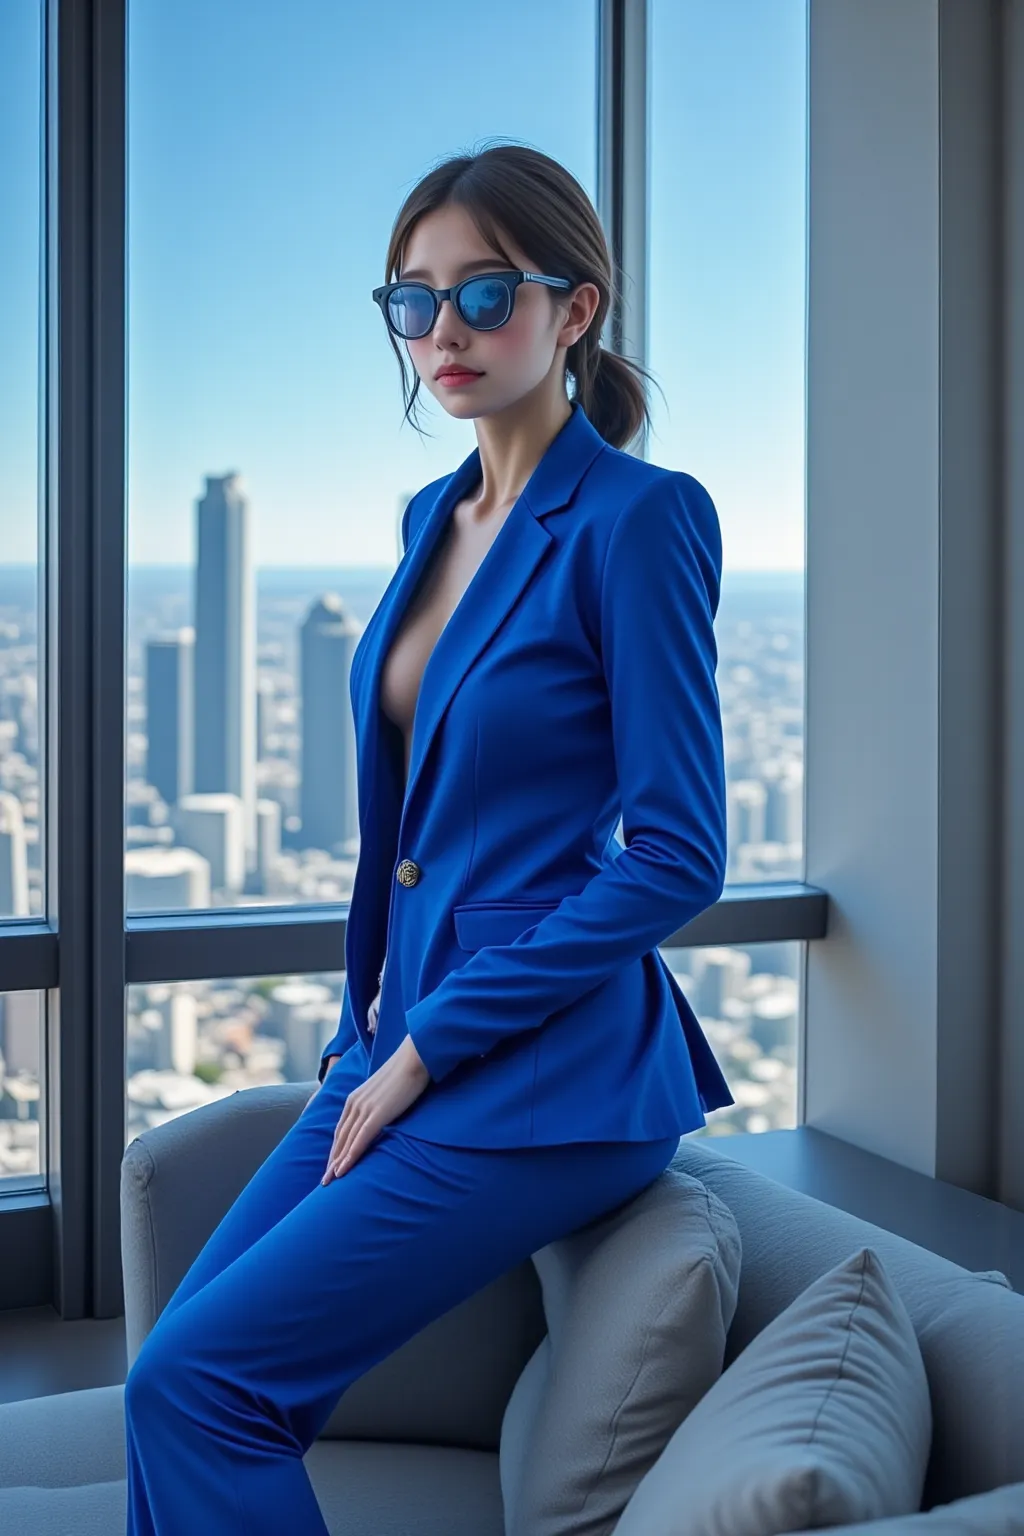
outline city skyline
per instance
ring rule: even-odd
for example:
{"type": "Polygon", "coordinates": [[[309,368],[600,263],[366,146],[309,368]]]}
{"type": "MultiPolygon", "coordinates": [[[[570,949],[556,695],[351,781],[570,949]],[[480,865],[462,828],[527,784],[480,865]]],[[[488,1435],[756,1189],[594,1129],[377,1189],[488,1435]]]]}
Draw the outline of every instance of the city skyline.
{"type": "MultiPolygon", "coordinates": [[[[135,570],[126,653],[126,892],[129,911],[192,910],[259,901],[345,901],[351,890],[358,853],[353,722],[347,704],[349,667],[359,637],[392,574],[388,567],[329,572],[266,569],[260,578],[244,576],[246,505],[238,498],[233,535],[225,541],[214,497],[206,568],[179,566],[135,570]],[[215,626],[205,694],[193,686],[199,652],[196,599],[205,589],[215,626]],[[240,593],[252,582],[255,599],[228,604],[222,594],[240,593]],[[251,783],[253,831],[248,835],[243,789],[251,783]],[[254,731],[238,735],[243,704],[254,717],[254,731]],[[212,769],[199,782],[200,740],[212,769]]],[[[724,580],[716,622],[729,814],[729,880],[797,879],[802,872],[804,591],[799,575],[741,573],[724,580]]],[[[43,871],[36,646],[31,624],[34,570],[25,566],[11,589],[11,568],[0,566],[0,790],[6,794],[0,831],[0,884],[10,916],[41,912],[43,871]]]]}
{"type": "MultiPolygon", "coordinates": [[[[213,515],[205,571],[189,565],[135,569],[126,681],[125,900],[128,913],[190,911],[265,902],[348,902],[358,858],[353,738],[351,712],[340,707],[357,638],[392,573],[389,566],[334,571],[269,568],[253,575],[255,602],[230,604],[235,628],[252,627],[252,668],[237,665],[245,649],[241,634],[225,635],[225,654],[237,658],[217,685],[229,707],[198,707],[194,687],[196,594],[239,593],[244,585],[245,500],[235,501],[233,531],[218,525],[217,493],[205,510],[213,515]],[[242,798],[228,790],[194,791],[194,737],[206,736],[222,762],[242,690],[252,688],[256,724],[250,750],[258,779],[256,867],[247,870],[242,798]],[[311,751],[318,771],[308,786],[303,768],[311,751]]],[[[344,973],[131,986],[126,999],[125,1139],[238,1088],[311,1078],[337,1023],[344,973]]],[[[740,575],[724,579],[716,625],[726,758],[730,881],[800,877],[802,872],[803,586],[800,574],[740,575]]],[[[710,1117],[705,1135],[770,1130],[794,1123],[801,946],[781,944],[664,952],[726,1070],[736,1103],[710,1117]]],[[[43,914],[44,834],[34,620],[35,569],[22,566],[11,591],[12,567],[0,566],[0,918],[43,914]]],[[[0,996],[0,1181],[32,1180],[40,1170],[40,994],[0,996]]]]}

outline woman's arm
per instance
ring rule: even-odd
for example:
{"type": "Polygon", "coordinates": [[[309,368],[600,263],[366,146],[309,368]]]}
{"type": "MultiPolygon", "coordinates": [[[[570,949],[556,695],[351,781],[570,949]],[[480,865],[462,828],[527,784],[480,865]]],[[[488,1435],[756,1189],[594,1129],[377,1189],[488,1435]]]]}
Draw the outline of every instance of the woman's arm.
{"type": "Polygon", "coordinates": [[[483,946],[406,1011],[406,1026],[433,1081],[440,1082],[463,1061],[483,1054],[510,1034],[540,1027],[547,1018],[659,944],[719,898],[725,881],[727,833],[725,766],[714,625],[720,591],[722,540],[716,509],[704,486],[683,472],[669,472],[652,482],[619,514],[608,543],[600,601],[601,656],[609,693],[612,738],[626,846],[589,881],[510,944],[483,946]]]}

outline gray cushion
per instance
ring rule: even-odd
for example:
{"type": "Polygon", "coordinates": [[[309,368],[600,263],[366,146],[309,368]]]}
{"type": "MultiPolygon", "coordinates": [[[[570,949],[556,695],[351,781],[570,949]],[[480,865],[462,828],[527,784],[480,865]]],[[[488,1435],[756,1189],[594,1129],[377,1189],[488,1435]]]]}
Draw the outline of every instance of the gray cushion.
{"type": "Polygon", "coordinates": [[[927,1377],[909,1314],[875,1250],[863,1248],[816,1280],[780,1315],[773,1319],[726,1370],[681,1425],[628,1504],[615,1536],[765,1536],[919,1511],[930,1446],[931,1412],[927,1377]]]}
{"type": "Polygon", "coordinates": [[[504,1536],[498,1453],[444,1447],[318,1440],[303,1457],[324,1519],[331,1536],[504,1536]]]}
{"type": "Polygon", "coordinates": [[[977,1277],[958,1265],[876,1225],[778,1183],[718,1151],[707,1138],[684,1138],[672,1164],[696,1176],[724,1200],[737,1219],[744,1249],[738,1306],[726,1347],[726,1367],[772,1319],[815,1279],[860,1247],[869,1246],[879,1254],[911,1317],[929,1378],[933,1413],[932,1452],[922,1505],[925,1509],[1024,1480],[1024,1417],[1020,1405],[1024,1368],[1024,1296],[993,1280],[977,1277]],[[792,1234],[792,1241],[779,1241],[779,1233],[792,1234]]]}
{"type": "MultiPolygon", "coordinates": [[[[6,1491],[29,1485],[43,1485],[53,1489],[93,1483],[115,1483],[126,1478],[123,1385],[113,1384],[0,1404],[0,1490],[6,1491]]],[[[18,1525],[8,1525],[0,1518],[0,1532],[19,1531],[18,1525]]]]}
{"type": "Polygon", "coordinates": [[[99,1536],[120,1536],[126,1525],[126,1482],[122,1479],[116,1481],[61,1487],[20,1486],[0,1488],[0,1531],[15,1536],[99,1536]]]}
{"type": "MultiPolygon", "coordinates": [[[[0,1532],[5,1536],[123,1536],[126,1518],[123,1386],[111,1385],[0,1405],[0,1532]]],[[[430,1446],[319,1439],[303,1458],[329,1531],[340,1536],[504,1536],[497,1452],[430,1446]]]]}
{"type": "Polygon", "coordinates": [[[540,1278],[548,1332],[521,1374],[505,1410],[500,1443],[500,1464],[507,1536],[607,1536],[634,1490],[676,1428],[720,1374],[738,1290],[741,1249],[736,1223],[728,1207],[698,1180],[670,1167],[638,1196],[613,1213],[539,1250],[532,1258],[540,1278]]]}
{"type": "MultiPolygon", "coordinates": [[[[946,1504],[936,1506],[928,1512],[834,1528],[834,1536],[1024,1536],[1024,1483],[1017,1483],[946,1504]]],[[[806,1529],[794,1536],[813,1536],[806,1529]]]]}

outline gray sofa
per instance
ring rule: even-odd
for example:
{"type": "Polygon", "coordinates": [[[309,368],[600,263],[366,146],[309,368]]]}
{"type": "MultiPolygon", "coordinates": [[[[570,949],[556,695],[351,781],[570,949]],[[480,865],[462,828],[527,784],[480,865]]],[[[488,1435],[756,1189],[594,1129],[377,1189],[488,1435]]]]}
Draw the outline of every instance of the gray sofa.
{"type": "MultiPolygon", "coordinates": [[[[672,1166],[701,1181],[732,1210],[743,1242],[739,1294],[726,1345],[725,1366],[811,1282],[865,1243],[879,1253],[913,1321],[927,1372],[933,1412],[933,1440],[922,1509],[1024,1481],[1024,1301],[996,1273],[981,1278],[873,1225],[777,1184],[733,1160],[710,1139],[684,1137],[672,1166]]],[[[346,1391],[306,1463],[329,1529],[338,1536],[504,1536],[498,1450],[505,1405],[546,1328],[537,1271],[529,1260],[439,1319],[346,1391]]],[[[146,1132],[127,1147],[122,1166],[122,1249],[129,1365],[177,1283],[221,1216],[306,1103],[312,1084],[248,1088],[146,1132]]],[[[31,1536],[119,1536],[125,1529],[123,1388],[110,1386],[0,1405],[0,1532],[31,1536]]],[[[1015,1499],[1009,1493],[983,1530],[1018,1531],[1015,1499]]],[[[971,1526],[912,1518],[905,1528],[945,1535],[971,1526]]],[[[895,1522],[878,1522],[879,1531],[896,1530],[895,1522]]]]}

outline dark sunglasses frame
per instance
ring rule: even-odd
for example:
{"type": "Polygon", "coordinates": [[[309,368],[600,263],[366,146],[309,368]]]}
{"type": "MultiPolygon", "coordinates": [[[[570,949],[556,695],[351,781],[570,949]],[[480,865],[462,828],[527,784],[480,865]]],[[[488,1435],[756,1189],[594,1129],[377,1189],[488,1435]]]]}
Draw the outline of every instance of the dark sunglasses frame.
{"type": "Polygon", "coordinates": [[[375,288],[371,297],[380,307],[389,330],[402,340],[421,339],[431,333],[437,320],[441,302],[448,298],[465,324],[478,331],[491,331],[499,328],[508,322],[513,312],[516,290],[522,283],[533,282],[561,289],[571,289],[574,285],[570,279],[562,277],[551,277],[522,270],[497,270],[493,272],[477,272],[446,289],[433,289],[428,284],[414,280],[400,280],[375,288]],[[508,296],[508,311],[504,318],[495,325],[477,325],[463,312],[460,302],[461,291],[471,283],[482,280],[491,281],[498,279],[505,285],[508,296]],[[426,330],[408,337],[393,324],[389,313],[389,297],[395,290],[408,287],[419,288],[432,296],[433,312],[426,330]]]}

